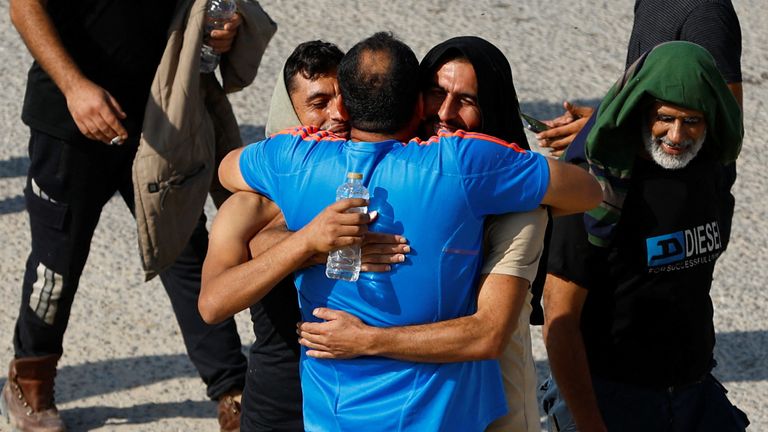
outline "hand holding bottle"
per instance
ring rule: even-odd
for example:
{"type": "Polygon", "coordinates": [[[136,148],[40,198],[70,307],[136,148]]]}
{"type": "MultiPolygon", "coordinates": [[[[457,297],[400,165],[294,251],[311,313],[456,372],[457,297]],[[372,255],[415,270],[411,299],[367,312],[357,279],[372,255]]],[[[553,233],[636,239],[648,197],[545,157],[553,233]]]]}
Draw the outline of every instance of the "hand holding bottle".
{"type": "Polygon", "coordinates": [[[209,73],[214,71],[218,65],[220,60],[220,54],[229,50],[236,32],[236,29],[240,22],[239,16],[236,12],[236,4],[235,0],[209,0],[206,14],[204,31],[205,35],[204,42],[201,50],[200,67],[200,73],[209,73]]]}
{"type": "MultiPolygon", "coordinates": [[[[333,250],[329,254],[326,269],[326,276],[333,279],[339,279],[353,282],[358,279],[361,266],[361,254],[360,241],[349,246],[333,250]]],[[[363,215],[367,213],[367,202],[369,195],[367,188],[362,183],[363,174],[359,173],[351,172],[347,174],[347,180],[337,190],[336,197],[337,203],[357,199],[361,199],[366,202],[365,206],[360,205],[348,208],[347,213],[357,213],[363,215]]],[[[367,225],[364,230],[367,232],[367,225]]]]}

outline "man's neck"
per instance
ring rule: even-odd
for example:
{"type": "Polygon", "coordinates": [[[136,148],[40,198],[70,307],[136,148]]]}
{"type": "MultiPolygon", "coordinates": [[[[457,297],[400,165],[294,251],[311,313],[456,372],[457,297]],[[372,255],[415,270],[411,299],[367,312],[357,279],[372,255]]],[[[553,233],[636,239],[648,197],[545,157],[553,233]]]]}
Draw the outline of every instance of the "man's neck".
{"type": "Polygon", "coordinates": [[[358,129],[352,128],[350,132],[350,140],[357,142],[381,142],[391,140],[396,140],[402,142],[406,142],[416,136],[416,132],[409,129],[392,133],[384,133],[364,131],[358,129]]]}
{"type": "Polygon", "coordinates": [[[393,134],[389,134],[364,131],[352,128],[350,132],[350,140],[357,142],[381,142],[396,139],[393,134]]]}

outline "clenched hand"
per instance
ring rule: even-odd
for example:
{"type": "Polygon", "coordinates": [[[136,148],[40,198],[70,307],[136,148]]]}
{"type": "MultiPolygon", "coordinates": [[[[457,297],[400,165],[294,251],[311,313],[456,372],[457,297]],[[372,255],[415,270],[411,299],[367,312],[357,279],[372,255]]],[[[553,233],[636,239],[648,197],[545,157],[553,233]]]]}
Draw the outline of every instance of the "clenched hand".
{"type": "Polygon", "coordinates": [[[67,106],[80,132],[88,138],[92,140],[100,141],[106,144],[122,143],[127,139],[128,135],[120,120],[125,119],[126,115],[115,98],[107,90],[84,78],[77,81],[66,93],[67,106]],[[115,138],[119,138],[116,143],[111,141],[115,138]]]}

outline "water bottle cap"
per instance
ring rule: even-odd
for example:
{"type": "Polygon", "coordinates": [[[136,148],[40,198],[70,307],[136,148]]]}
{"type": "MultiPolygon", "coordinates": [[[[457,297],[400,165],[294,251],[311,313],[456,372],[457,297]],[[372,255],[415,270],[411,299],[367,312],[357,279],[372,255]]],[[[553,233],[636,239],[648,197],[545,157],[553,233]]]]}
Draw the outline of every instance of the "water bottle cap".
{"type": "Polygon", "coordinates": [[[359,180],[363,178],[363,174],[362,173],[350,172],[347,174],[347,178],[350,179],[357,179],[359,180]]]}

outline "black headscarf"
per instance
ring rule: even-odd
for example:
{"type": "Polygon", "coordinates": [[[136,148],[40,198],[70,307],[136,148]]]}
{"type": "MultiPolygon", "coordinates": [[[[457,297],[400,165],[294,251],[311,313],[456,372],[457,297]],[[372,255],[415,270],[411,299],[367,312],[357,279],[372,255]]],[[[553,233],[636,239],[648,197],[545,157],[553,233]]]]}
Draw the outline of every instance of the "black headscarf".
{"type": "Polygon", "coordinates": [[[478,98],[482,119],[482,125],[479,132],[497,137],[526,149],[530,149],[519,116],[519,105],[508,60],[498,48],[484,39],[474,36],[462,36],[450,39],[435,46],[425,55],[420,65],[422,89],[429,85],[436,70],[448,59],[459,56],[464,57],[473,65],[478,82],[478,98]]]}

